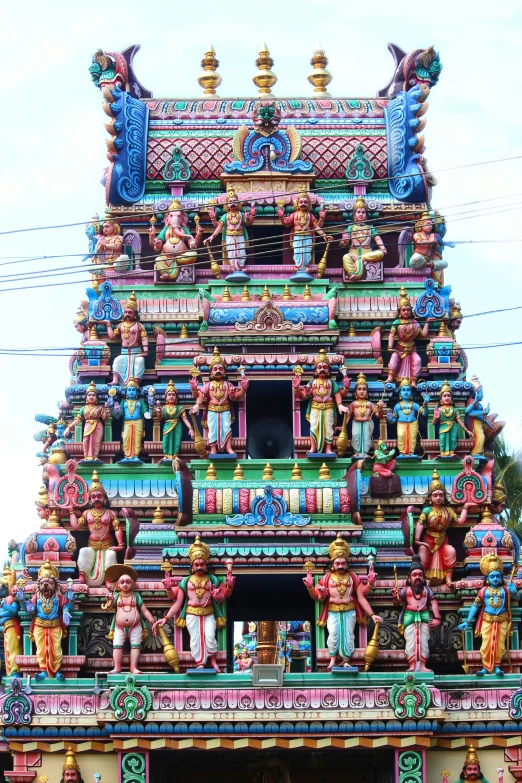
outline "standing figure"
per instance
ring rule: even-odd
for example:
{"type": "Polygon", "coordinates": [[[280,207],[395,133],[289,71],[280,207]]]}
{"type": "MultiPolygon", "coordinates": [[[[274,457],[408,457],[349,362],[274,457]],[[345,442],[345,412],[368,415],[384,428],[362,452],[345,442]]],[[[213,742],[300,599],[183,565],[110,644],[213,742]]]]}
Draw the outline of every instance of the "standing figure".
{"type": "Polygon", "coordinates": [[[96,385],[91,380],[86,393],[86,403],[80,410],[77,416],[66,428],[64,432],[64,437],[68,436],[70,432],[75,426],[84,422],[83,437],[83,449],[84,457],[83,461],[100,462],[99,455],[103,438],[104,423],[109,417],[111,412],[109,407],[98,404],[96,385]]]}
{"type": "Polygon", "coordinates": [[[238,388],[226,380],[225,366],[216,346],[213,352],[213,356],[210,362],[210,379],[199,388],[195,405],[190,409],[190,413],[197,414],[203,405],[207,408],[208,445],[211,454],[226,452],[231,455],[235,456],[231,445],[232,425],[232,402],[242,399],[247,391],[249,383],[244,377],[240,368],[242,376],[238,388]]]}
{"type": "Polygon", "coordinates": [[[358,197],[354,204],[353,223],[349,225],[340,242],[341,247],[349,246],[348,252],[343,257],[343,266],[350,282],[359,281],[364,277],[366,262],[376,262],[382,260],[387,252],[386,248],[377,230],[368,223],[367,214],[367,206],[363,197],[358,197]],[[372,244],[377,246],[377,250],[372,250],[372,244]]]}
{"type": "Polygon", "coordinates": [[[179,274],[179,265],[193,264],[197,256],[196,248],[198,239],[200,239],[202,231],[198,225],[197,238],[193,237],[188,228],[188,217],[182,209],[179,200],[174,199],[170,205],[164,217],[164,227],[156,238],[154,223],[149,230],[149,243],[154,250],[162,252],[155,260],[155,268],[159,272],[161,280],[176,280],[179,274]]]}
{"type": "Polygon", "coordinates": [[[123,311],[123,321],[113,330],[109,321],[104,321],[107,327],[109,339],[117,338],[121,339],[122,347],[121,354],[113,361],[113,378],[110,385],[126,385],[132,379],[139,383],[144,374],[145,368],[145,358],[148,354],[148,337],[145,329],[139,321],[138,306],[135,292],[132,292],[123,311]]]}
{"type": "Polygon", "coordinates": [[[16,661],[16,656],[23,654],[22,635],[22,629],[18,614],[20,607],[18,594],[25,584],[25,579],[20,578],[15,585],[15,571],[6,566],[0,580],[0,624],[2,628],[4,639],[4,657],[7,676],[21,677],[19,666],[16,661]]]}
{"type": "Polygon", "coordinates": [[[417,444],[418,432],[419,428],[418,419],[420,415],[427,416],[428,409],[427,404],[430,398],[428,394],[423,394],[423,404],[420,405],[412,400],[412,388],[408,380],[404,379],[401,382],[399,392],[399,401],[387,415],[388,421],[397,423],[397,447],[401,458],[415,456],[415,449],[417,444]]]}
{"type": "MultiPolygon", "coordinates": [[[[350,379],[344,376],[342,389],[331,377],[331,371],[330,362],[325,349],[321,349],[315,361],[315,378],[305,386],[300,386],[300,372],[295,372],[292,383],[296,397],[301,400],[309,400],[306,417],[310,424],[310,453],[332,453],[332,447],[334,431],[336,420],[336,405],[338,412],[347,413],[348,408],[342,405],[342,398],[346,396],[350,387],[350,379]]],[[[294,369],[302,372],[301,368],[297,367],[294,369]]]]}
{"type": "Polygon", "coordinates": [[[116,585],[116,589],[107,604],[106,608],[116,607],[112,621],[108,638],[113,641],[113,653],[114,667],[109,673],[113,674],[120,673],[122,668],[124,643],[128,639],[130,646],[130,662],[129,671],[136,675],[142,673],[138,667],[142,641],[146,638],[146,619],[152,626],[154,618],[147,608],[140,594],[134,588],[139,575],[131,566],[115,564],[106,570],[106,580],[116,585]]]}
{"type": "Polygon", "coordinates": [[[478,755],[473,745],[469,745],[464,763],[459,780],[455,783],[488,783],[481,771],[478,755]]]}
{"type": "MultiPolygon", "coordinates": [[[[414,544],[418,546],[418,551],[426,576],[430,581],[430,585],[444,582],[451,587],[453,573],[456,563],[456,550],[449,544],[447,530],[452,523],[462,525],[466,522],[469,504],[465,504],[459,517],[450,506],[446,505],[446,493],[437,471],[434,470],[428,492],[428,505],[424,507],[415,528],[415,537],[414,544]]],[[[409,506],[407,511],[412,513],[413,507],[409,506]]]]}
{"type": "Polygon", "coordinates": [[[419,270],[424,269],[428,272],[440,272],[448,266],[448,263],[441,258],[441,254],[439,246],[439,238],[433,231],[433,222],[428,212],[423,212],[422,217],[415,223],[415,231],[413,237],[413,252],[409,263],[411,268],[419,270]]]}
{"type": "Polygon", "coordinates": [[[409,576],[404,587],[399,589],[398,584],[391,590],[394,603],[402,605],[402,609],[399,618],[399,631],[404,634],[406,645],[406,653],[409,666],[407,671],[417,671],[424,672],[432,671],[425,666],[429,655],[429,638],[431,628],[439,626],[441,622],[440,611],[433,592],[427,585],[423,566],[418,555],[414,555],[410,567],[409,576]]]}
{"type": "Polygon", "coordinates": [[[383,416],[384,402],[380,400],[375,404],[368,401],[368,384],[364,374],[360,373],[357,378],[354,400],[347,407],[347,417],[348,421],[352,418],[352,446],[354,450],[354,456],[363,458],[369,455],[369,451],[372,446],[373,440],[373,418],[381,419],[383,416]]]}
{"type": "Polygon", "coordinates": [[[252,670],[253,660],[250,656],[248,651],[245,646],[237,658],[237,670],[241,673],[249,672],[252,670]]]}
{"type": "Polygon", "coordinates": [[[487,417],[490,411],[490,404],[485,409],[482,404],[483,394],[483,387],[478,377],[474,374],[470,380],[474,388],[474,391],[468,402],[465,412],[465,416],[469,417],[468,425],[473,428],[473,432],[474,444],[471,453],[474,455],[483,455],[486,436],[486,427],[493,428],[487,417]]]}
{"type": "Polygon", "coordinates": [[[118,409],[115,407],[114,414],[114,418],[118,419],[123,416],[124,421],[122,435],[122,440],[123,450],[125,457],[120,463],[131,463],[142,464],[139,455],[141,451],[144,435],[144,422],[145,414],[148,413],[148,408],[144,400],[138,397],[139,388],[137,383],[130,379],[127,385],[125,398],[118,409]]]}
{"type": "Polygon", "coordinates": [[[350,553],[350,546],[338,534],[336,539],[329,547],[329,555],[332,562],[331,572],[322,577],[314,587],[312,572],[309,570],[303,581],[309,592],[311,598],[324,604],[317,624],[328,629],[327,645],[330,656],[329,671],[334,667],[338,656],[340,655],[343,667],[349,667],[355,644],[355,627],[356,621],[362,624],[366,623],[365,613],[370,616],[375,623],[381,622],[381,618],[374,613],[365,596],[369,593],[376,577],[371,567],[369,572],[366,586],[357,575],[348,570],[348,560],[350,553]]]}
{"type": "Polygon", "coordinates": [[[43,484],[38,492],[38,498],[35,502],[37,512],[38,516],[41,521],[40,528],[47,528],[50,514],[49,507],[49,501],[48,490],[43,484]]]}
{"type": "Polygon", "coordinates": [[[410,300],[404,287],[401,286],[398,304],[398,317],[393,321],[390,332],[388,344],[389,350],[393,352],[389,362],[387,383],[395,381],[396,383],[403,379],[409,380],[411,386],[415,387],[422,368],[421,358],[416,351],[416,340],[420,337],[427,337],[429,328],[429,318],[422,329],[418,322],[414,319],[410,300]],[[398,347],[394,348],[396,339],[398,347]]]}
{"type": "Polygon", "coordinates": [[[442,386],[440,392],[440,401],[438,406],[434,410],[433,421],[439,423],[439,445],[441,457],[455,457],[455,452],[457,445],[459,426],[467,436],[473,437],[473,432],[467,430],[462,420],[458,411],[453,404],[452,392],[449,384],[446,380],[442,386]]]}
{"type": "Polygon", "coordinates": [[[520,601],[520,596],[514,583],[510,581],[506,584],[503,577],[504,564],[498,555],[491,553],[482,557],[480,563],[480,569],[484,577],[484,585],[479,591],[469,611],[467,619],[458,626],[458,630],[467,630],[476,619],[475,636],[481,636],[481,644],[480,651],[482,667],[477,673],[478,676],[495,673],[500,676],[504,674],[500,665],[507,648],[512,625],[511,600],[520,601]]]}
{"type": "Polygon", "coordinates": [[[29,637],[36,645],[36,653],[40,672],[35,675],[36,681],[41,681],[48,676],[60,680],[66,679],[60,671],[63,657],[62,646],[62,640],[67,634],[67,628],[70,622],[74,595],[70,589],[64,596],[61,591],[58,569],[48,561],[39,569],[35,595],[26,604],[26,611],[33,616],[29,637]]]}
{"type": "Polygon", "coordinates": [[[107,219],[103,222],[102,235],[96,245],[96,254],[99,256],[100,264],[113,266],[122,253],[123,245],[123,239],[120,232],[120,226],[115,220],[107,219]]]}
{"type": "Polygon", "coordinates": [[[294,202],[294,210],[290,215],[285,216],[283,206],[279,206],[277,213],[283,225],[291,228],[290,242],[294,252],[293,256],[296,272],[301,280],[311,280],[312,276],[306,273],[306,267],[311,263],[314,241],[316,232],[325,242],[333,241],[333,237],[326,235],[322,229],[325,213],[321,210],[318,221],[311,213],[312,209],[311,199],[304,186],[302,190],[294,202]]]}
{"type": "Polygon", "coordinates": [[[108,497],[99,479],[97,471],[94,471],[89,491],[89,509],[85,510],[78,519],[73,509],[70,513],[70,522],[73,530],[89,530],[88,546],[80,549],[77,560],[79,575],[79,581],[93,587],[97,587],[105,584],[105,575],[107,568],[117,563],[117,552],[125,550],[124,534],[117,516],[109,507],[108,497]]]}
{"type": "Polygon", "coordinates": [[[220,604],[232,595],[235,579],[229,567],[224,581],[212,574],[208,574],[209,547],[196,536],[195,542],[189,547],[188,554],[191,564],[191,575],[182,579],[174,592],[175,600],[165,617],[155,622],[153,626],[153,631],[162,626],[172,617],[177,616],[174,624],[178,627],[186,627],[189,633],[191,653],[198,669],[205,668],[208,657],[213,669],[219,674],[220,670],[216,659],[218,648],[216,629],[225,627],[226,621],[220,604]]]}
{"type": "Polygon", "coordinates": [[[165,391],[165,405],[159,405],[154,408],[154,413],[159,419],[163,419],[164,423],[162,442],[164,457],[165,460],[171,460],[179,454],[181,448],[182,434],[182,429],[180,419],[188,429],[189,436],[194,439],[194,432],[187,418],[185,409],[182,405],[178,404],[178,396],[176,388],[172,380],[170,380],[165,391]]]}
{"type": "Polygon", "coordinates": [[[66,753],[65,760],[63,767],[63,774],[60,783],[84,783],[81,775],[80,768],[75,755],[70,746],[66,753]]]}
{"type": "MultiPolygon", "coordinates": [[[[208,246],[221,232],[223,249],[226,253],[228,263],[233,269],[235,273],[242,273],[246,258],[246,250],[248,239],[247,227],[253,224],[256,214],[256,209],[251,205],[249,214],[242,214],[241,205],[233,187],[229,187],[225,204],[225,211],[219,220],[215,220],[215,210],[211,207],[210,216],[215,227],[214,231],[203,243],[208,246]]],[[[248,279],[245,274],[243,279],[248,279]]]]}

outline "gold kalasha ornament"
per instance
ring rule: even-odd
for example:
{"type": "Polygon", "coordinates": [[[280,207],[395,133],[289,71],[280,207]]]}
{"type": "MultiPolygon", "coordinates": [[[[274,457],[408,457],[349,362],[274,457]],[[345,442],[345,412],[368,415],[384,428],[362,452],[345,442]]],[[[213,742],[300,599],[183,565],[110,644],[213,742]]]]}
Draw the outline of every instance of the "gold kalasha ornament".
{"type": "Polygon", "coordinates": [[[209,43],[205,52],[205,55],[201,62],[202,71],[197,80],[199,84],[203,89],[205,95],[212,95],[217,97],[216,90],[222,82],[222,78],[217,71],[219,64],[212,43],[209,43]]]}
{"type": "Polygon", "coordinates": [[[302,480],[302,473],[298,463],[295,463],[292,469],[291,475],[291,479],[294,480],[302,480]]]}
{"type": "Polygon", "coordinates": [[[331,477],[329,469],[327,464],[323,462],[319,470],[319,479],[322,480],[329,480],[331,477]]]}
{"type": "Polygon", "coordinates": [[[210,551],[208,545],[202,541],[198,534],[193,544],[189,547],[188,556],[192,564],[196,559],[204,559],[207,563],[210,558],[210,551]]]}
{"type": "Polygon", "coordinates": [[[260,97],[273,97],[271,90],[277,81],[277,77],[271,69],[274,65],[274,61],[271,57],[266,43],[262,43],[256,63],[258,70],[252,79],[254,83],[258,88],[258,93],[260,97]]]}
{"type": "Polygon", "coordinates": [[[314,87],[314,93],[313,97],[331,97],[326,88],[332,80],[332,75],[326,68],[328,63],[328,59],[325,54],[325,50],[318,42],[311,58],[310,63],[313,67],[313,71],[307,76],[308,80],[314,87]]]}
{"type": "Polygon", "coordinates": [[[233,475],[233,479],[236,481],[243,480],[244,478],[244,472],[242,466],[238,462],[238,464],[235,469],[233,475]]]}
{"type": "Polygon", "coordinates": [[[206,480],[216,480],[217,478],[217,474],[216,469],[213,463],[210,463],[207,469],[206,474],[206,480]]]}
{"type": "Polygon", "coordinates": [[[263,469],[262,480],[272,480],[274,476],[273,469],[270,463],[268,462],[263,469]]]}
{"type": "Polygon", "coordinates": [[[165,520],[164,517],[163,512],[160,506],[158,505],[154,511],[152,520],[153,524],[164,524],[165,520]]]}

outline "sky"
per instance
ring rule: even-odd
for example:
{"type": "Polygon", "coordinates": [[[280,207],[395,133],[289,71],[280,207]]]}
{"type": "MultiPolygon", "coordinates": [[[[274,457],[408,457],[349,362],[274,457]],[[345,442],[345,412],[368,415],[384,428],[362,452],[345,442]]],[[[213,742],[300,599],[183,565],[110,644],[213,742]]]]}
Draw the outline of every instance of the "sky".
{"type": "MultiPolygon", "coordinates": [[[[440,184],[434,189],[433,206],[449,215],[447,241],[465,242],[445,252],[449,265],[446,278],[466,314],[522,305],[522,230],[522,159],[448,170],[466,164],[522,156],[522,56],[519,44],[522,27],[522,6],[516,1],[444,0],[399,14],[400,4],[374,0],[371,4],[326,0],[311,4],[297,0],[231,3],[167,1],[114,3],[53,0],[52,6],[29,0],[4,7],[2,44],[0,48],[2,120],[0,124],[0,231],[88,221],[95,212],[102,214],[105,206],[100,178],[106,163],[102,95],[91,82],[88,70],[95,49],[120,51],[134,42],[143,45],[134,62],[137,78],[159,98],[201,96],[197,79],[203,54],[211,40],[220,61],[221,97],[255,96],[252,78],[260,45],[265,40],[273,57],[277,96],[310,96],[312,89],[306,78],[311,69],[309,61],[318,40],[326,50],[333,79],[329,89],[335,97],[371,97],[391,79],[394,66],[386,44],[393,41],[407,51],[434,45],[444,65],[438,86],[430,93],[425,132],[427,159],[440,184]]],[[[66,358],[0,357],[1,469],[2,514],[0,528],[0,563],[9,538],[23,539],[38,527],[34,503],[41,480],[33,434],[41,427],[33,420],[36,413],[54,414],[70,378],[66,358]]],[[[76,265],[74,257],[0,266],[0,349],[34,346],[78,346],[73,324],[76,307],[84,296],[86,274],[52,279],[74,284],[34,289],[27,287],[44,281],[9,282],[1,275],[76,265]]],[[[470,372],[479,375],[484,387],[484,399],[506,424],[505,435],[512,446],[522,443],[522,413],[520,405],[522,350],[522,346],[468,350],[470,372]]],[[[84,226],[0,235],[0,265],[11,258],[86,252],[84,226]]],[[[462,346],[522,341],[521,311],[466,319],[458,335],[462,346]]]]}

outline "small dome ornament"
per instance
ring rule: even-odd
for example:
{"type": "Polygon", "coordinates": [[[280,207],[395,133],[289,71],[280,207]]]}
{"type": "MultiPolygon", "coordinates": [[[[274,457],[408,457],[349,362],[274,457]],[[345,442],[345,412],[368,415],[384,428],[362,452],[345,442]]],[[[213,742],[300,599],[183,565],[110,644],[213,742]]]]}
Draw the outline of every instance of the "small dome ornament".
{"type": "Polygon", "coordinates": [[[256,61],[256,65],[258,69],[257,73],[252,78],[253,82],[258,88],[258,93],[260,97],[268,96],[269,97],[274,97],[272,94],[272,88],[277,81],[277,77],[271,70],[274,64],[266,43],[263,43],[261,46],[258,59],[256,61]]]}
{"type": "Polygon", "coordinates": [[[332,75],[326,68],[328,61],[324,49],[318,42],[312,56],[310,63],[314,68],[307,77],[309,82],[313,85],[314,89],[313,97],[332,97],[326,89],[332,80],[332,75]]]}
{"type": "Polygon", "coordinates": [[[216,89],[222,82],[222,78],[218,72],[219,62],[216,57],[214,47],[210,42],[205,52],[205,55],[201,62],[202,71],[197,80],[199,84],[203,89],[204,95],[211,95],[217,97],[216,89]]]}

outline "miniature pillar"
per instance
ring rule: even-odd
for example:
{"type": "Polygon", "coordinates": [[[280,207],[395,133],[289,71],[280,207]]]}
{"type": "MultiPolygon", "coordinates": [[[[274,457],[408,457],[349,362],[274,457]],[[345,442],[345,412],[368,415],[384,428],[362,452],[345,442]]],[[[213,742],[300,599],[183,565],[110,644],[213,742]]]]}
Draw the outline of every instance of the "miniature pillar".
{"type": "Polygon", "coordinates": [[[413,750],[413,749],[404,750],[396,749],[395,754],[395,783],[426,783],[426,753],[424,749],[413,750]]]}
{"type": "Polygon", "coordinates": [[[258,621],[258,632],[257,657],[259,664],[273,664],[277,662],[277,648],[278,626],[277,621],[258,621]]]}
{"type": "Polygon", "coordinates": [[[119,772],[118,783],[149,783],[149,756],[148,752],[118,752],[118,766],[119,772]]]}

